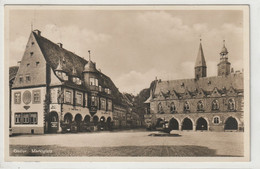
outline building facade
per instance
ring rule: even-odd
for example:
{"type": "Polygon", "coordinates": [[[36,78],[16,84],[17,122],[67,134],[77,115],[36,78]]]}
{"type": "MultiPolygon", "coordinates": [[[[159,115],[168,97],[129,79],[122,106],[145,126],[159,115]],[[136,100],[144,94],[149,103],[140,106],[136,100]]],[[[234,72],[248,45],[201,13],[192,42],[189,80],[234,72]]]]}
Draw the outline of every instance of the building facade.
{"type": "Polygon", "coordinates": [[[42,36],[40,30],[36,30],[31,32],[30,36],[27,43],[26,48],[19,67],[11,86],[11,92],[10,122],[13,133],[43,133],[79,131],[85,131],[103,129],[111,129],[118,124],[124,124],[126,120],[127,105],[122,97],[122,95],[111,79],[96,68],[96,64],[90,58],[90,50],[88,61],[63,48],[62,43],[54,43],[42,36]]]}
{"type": "Polygon", "coordinates": [[[201,42],[200,43],[199,50],[194,68],[195,70],[195,77],[191,79],[187,79],[166,81],[156,80],[152,82],[150,89],[150,96],[145,103],[148,105],[147,113],[145,116],[145,120],[147,128],[156,128],[166,124],[169,129],[174,130],[189,130],[226,131],[230,130],[234,131],[244,131],[244,121],[243,117],[244,113],[244,101],[243,72],[237,71],[234,73],[230,66],[231,64],[228,60],[228,51],[224,42],[223,47],[220,53],[220,61],[218,65],[218,76],[207,77],[207,70],[206,59],[205,59],[201,42]]]}

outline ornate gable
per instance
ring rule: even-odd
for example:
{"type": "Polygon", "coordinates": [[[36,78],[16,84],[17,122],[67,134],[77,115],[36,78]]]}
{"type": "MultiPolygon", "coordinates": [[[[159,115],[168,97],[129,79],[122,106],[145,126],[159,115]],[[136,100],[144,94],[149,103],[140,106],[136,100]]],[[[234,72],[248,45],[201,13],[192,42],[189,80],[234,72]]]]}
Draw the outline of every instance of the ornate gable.
{"type": "Polygon", "coordinates": [[[192,98],[192,96],[189,90],[186,88],[184,93],[183,94],[183,99],[187,99],[192,98]]]}
{"type": "Polygon", "coordinates": [[[196,95],[196,98],[202,98],[206,97],[206,95],[205,91],[201,88],[199,88],[196,95]]]}
{"type": "Polygon", "coordinates": [[[173,89],[170,93],[170,99],[179,99],[177,92],[174,90],[173,89]]]}
{"type": "Polygon", "coordinates": [[[227,92],[227,96],[237,96],[237,93],[233,87],[231,86],[229,90],[227,92]]]}
{"type": "Polygon", "coordinates": [[[211,95],[211,97],[221,97],[221,94],[219,90],[217,90],[219,89],[215,87],[212,92],[211,95]]]}

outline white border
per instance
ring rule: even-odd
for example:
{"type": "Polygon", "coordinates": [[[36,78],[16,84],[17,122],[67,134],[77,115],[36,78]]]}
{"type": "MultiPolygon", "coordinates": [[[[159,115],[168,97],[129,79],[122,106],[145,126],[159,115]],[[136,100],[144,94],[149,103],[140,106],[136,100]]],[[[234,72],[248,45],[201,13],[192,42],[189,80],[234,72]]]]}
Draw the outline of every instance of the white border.
{"type": "Polygon", "coordinates": [[[260,71],[259,67],[260,61],[260,24],[259,20],[260,16],[260,1],[256,0],[220,0],[216,1],[208,0],[197,0],[196,2],[191,0],[173,1],[169,0],[157,1],[132,0],[124,1],[123,3],[118,0],[108,1],[102,0],[98,2],[93,1],[69,0],[56,1],[46,0],[39,0],[35,1],[31,0],[21,0],[18,2],[14,0],[5,1],[5,0],[0,3],[0,14],[1,28],[0,39],[1,37],[0,46],[1,55],[0,70],[2,79],[0,85],[1,100],[0,104],[1,108],[0,118],[2,123],[1,130],[1,137],[2,143],[0,147],[1,149],[1,168],[50,168],[121,168],[260,168],[260,160],[259,162],[260,154],[260,126],[258,122],[260,119],[260,115],[258,111],[258,106],[260,99],[260,82],[259,77],[260,71]],[[251,85],[251,135],[251,162],[208,162],[198,163],[194,162],[190,163],[186,162],[171,163],[173,162],[161,163],[162,162],[152,163],[143,162],[141,163],[116,163],[112,162],[92,163],[48,163],[44,162],[38,163],[32,162],[28,163],[18,162],[3,162],[3,135],[4,129],[3,125],[4,99],[3,81],[4,75],[4,57],[3,51],[4,31],[4,13],[3,6],[7,4],[73,4],[77,5],[84,4],[133,4],[182,4],[184,5],[189,4],[222,4],[250,4],[250,42],[251,46],[250,50],[251,58],[251,85]]]}

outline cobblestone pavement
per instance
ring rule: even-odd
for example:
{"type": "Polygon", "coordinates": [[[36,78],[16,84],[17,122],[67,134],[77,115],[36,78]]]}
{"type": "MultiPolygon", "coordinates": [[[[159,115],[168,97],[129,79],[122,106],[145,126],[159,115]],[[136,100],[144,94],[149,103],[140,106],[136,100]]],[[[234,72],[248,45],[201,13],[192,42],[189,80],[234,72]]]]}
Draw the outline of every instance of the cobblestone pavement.
{"type": "Polygon", "coordinates": [[[106,147],[129,146],[155,146],[161,145],[165,146],[178,145],[185,145],[204,146],[210,149],[216,150],[217,155],[243,156],[244,151],[243,148],[243,132],[211,132],[177,131],[172,133],[179,134],[179,137],[149,136],[152,133],[157,133],[155,132],[135,130],[129,130],[127,131],[110,132],[84,133],[79,133],[57,134],[33,135],[23,135],[10,137],[10,145],[55,145],[69,147],[106,147]]]}

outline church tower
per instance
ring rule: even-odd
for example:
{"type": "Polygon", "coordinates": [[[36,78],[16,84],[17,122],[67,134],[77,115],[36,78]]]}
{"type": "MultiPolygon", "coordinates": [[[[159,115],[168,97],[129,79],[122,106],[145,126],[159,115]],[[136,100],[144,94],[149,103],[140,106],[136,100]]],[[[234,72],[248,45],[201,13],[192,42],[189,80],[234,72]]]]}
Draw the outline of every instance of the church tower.
{"type": "Polygon", "coordinates": [[[230,67],[231,63],[229,62],[228,61],[228,51],[226,47],[225,46],[225,40],[223,40],[223,47],[220,53],[220,63],[218,65],[218,76],[225,76],[230,74],[230,67]]]}
{"type": "Polygon", "coordinates": [[[202,47],[201,40],[200,38],[200,44],[198,53],[195,66],[195,79],[200,79],[198,78],[206,77],[207,75],[207,68],[205,59],[202,47]]]}

